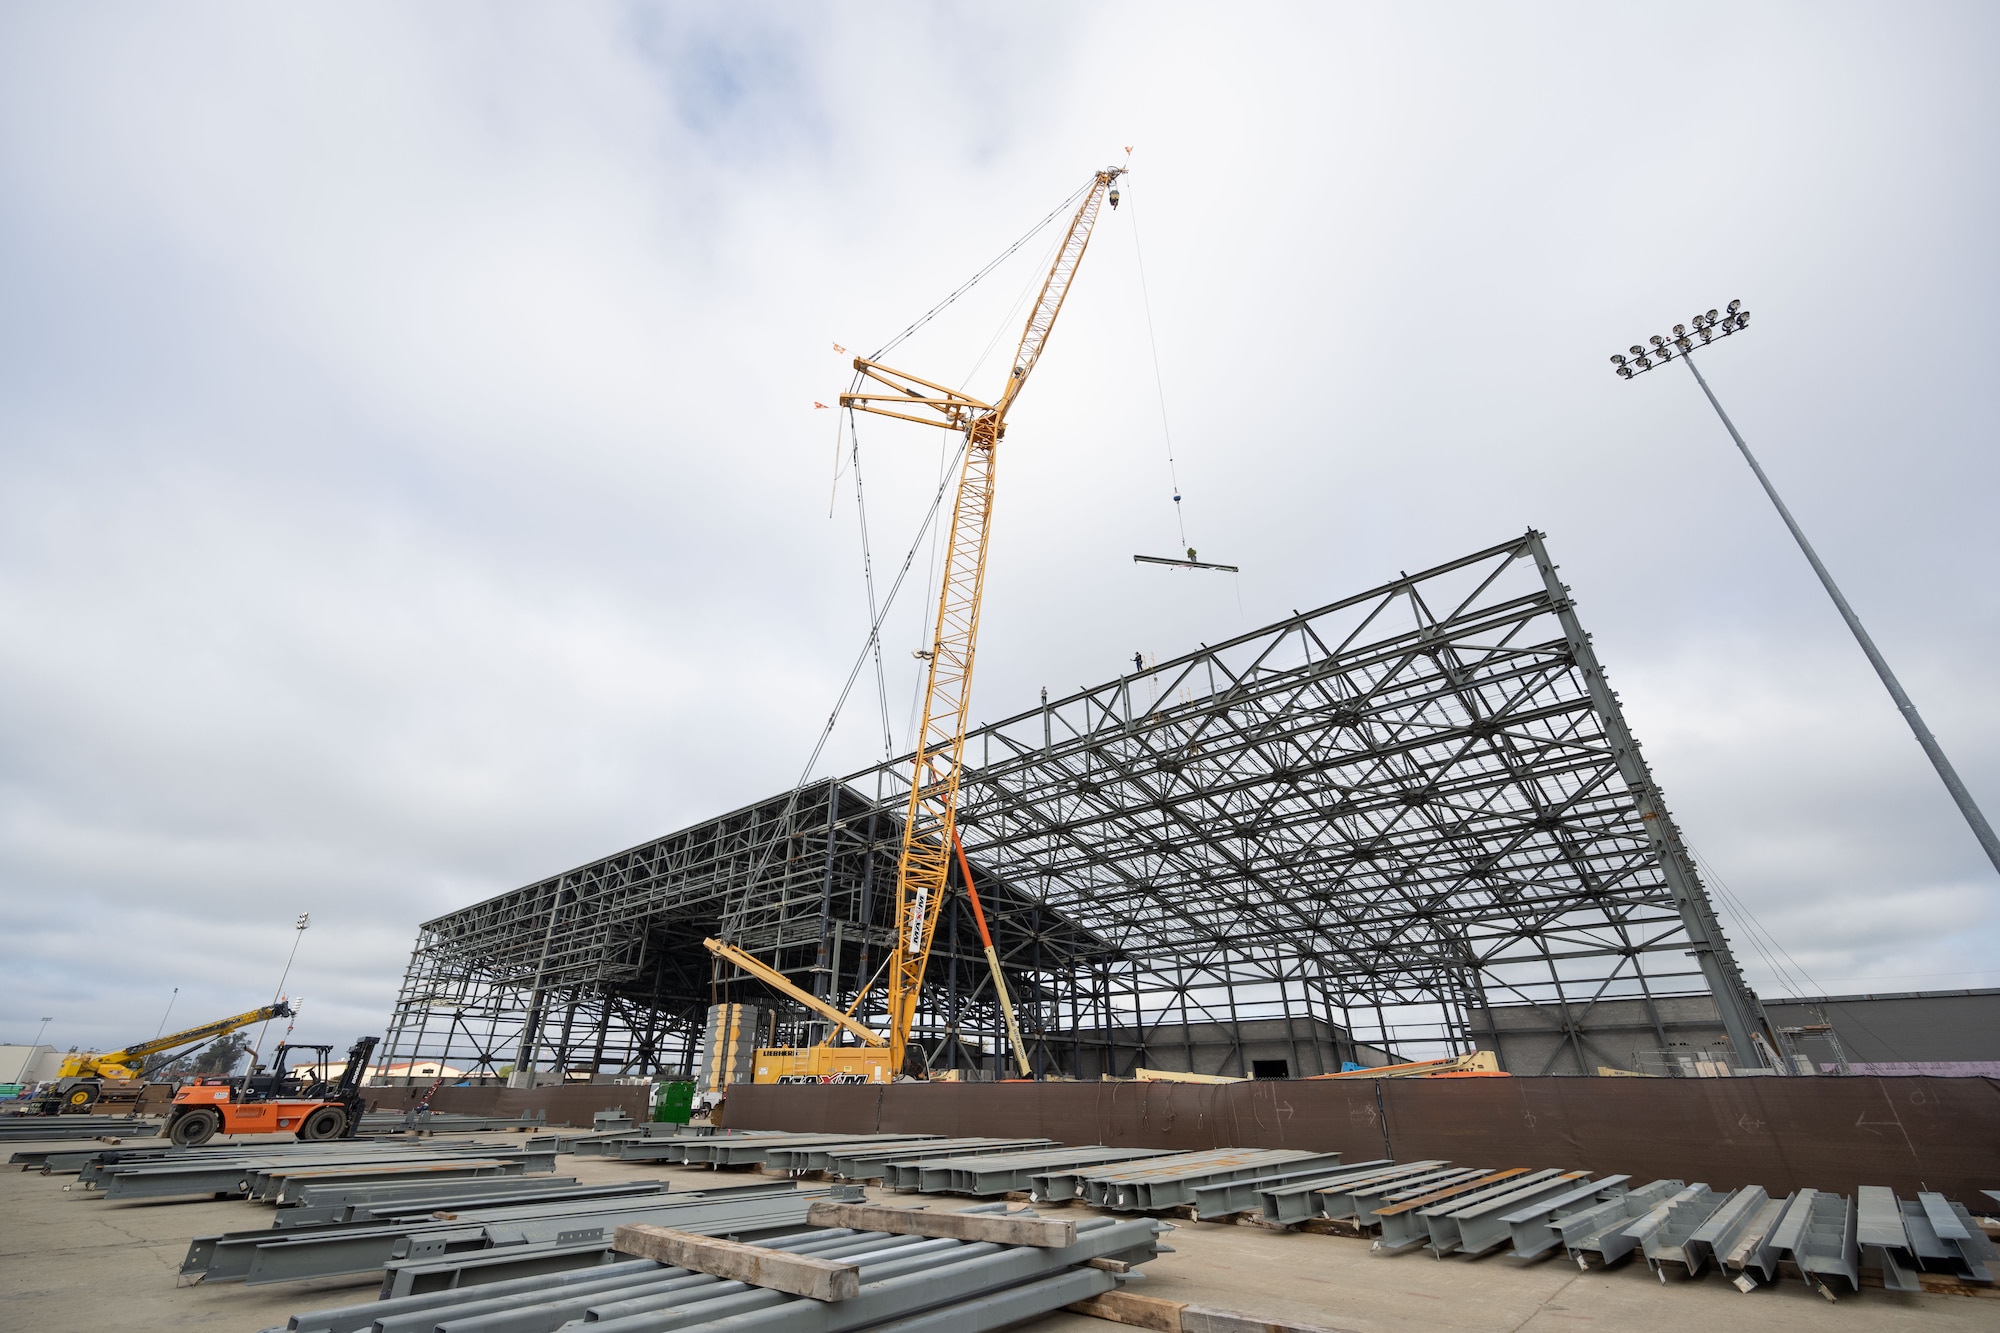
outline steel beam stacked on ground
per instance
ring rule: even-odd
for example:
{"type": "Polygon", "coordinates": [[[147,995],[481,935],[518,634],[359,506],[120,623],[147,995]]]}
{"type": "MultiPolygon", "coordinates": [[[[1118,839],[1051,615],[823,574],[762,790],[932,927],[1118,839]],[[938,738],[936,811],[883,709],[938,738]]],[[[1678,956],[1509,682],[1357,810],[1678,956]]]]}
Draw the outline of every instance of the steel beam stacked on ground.
{"type": "Polygon", "coordinates": [[[554,1171],[554,1153],[500,1152],[400,1155],[401,1161],[359,1154],[302,1160],[274,1160],[260,1156],[208,1162],[115,1164],[103,1170],[104,1197],[109,1200],[153,1199],[194,1195],[235,1195],[284,1202],[287,1190],[318,1183],[422,1179],[439,1180],[494,1176],[513,1176],[554,1171]]]}
{"type": "Polygon", "coordinates": [[[1330,1172],[1322,1165],[1201,1185],[1195,1188],[1192,1201],[1197,1217],[1204,1220],[1252,1210],[1262,1211],[1261,1202],[1273,1192],[1280,1190],[1321,1188],[1365,1170],[1378,1170],[1395,1165],[1390,1159],[1377,1159],[1366,1162],[1343,1164],[1339,1172],[1330,1172]]]}
{"type": "Polygon", "coordinates": [[[1514,1210],[1499,1219],[1509,1230],[1508,1238],[1512,1241],[1511,1257],[1524,1259],[1536,1257],[1561,1244],[1561,1234],[1556,1224],[1561,1220],[1589,1210],[1627,1192],[1629,1176],[1615,1175],[1597,1181],[1585,1183],[1551,1197],[1540,1198],[1514,1210]]]}
{"type": "Polygon", "coordinates": [[[1036,1177],[1036,1196],[1053,1202],[1079,1198],[1094,1205],[1119,1210],[1157,1209],[1192,1204],[1196,1187],[1275,1173],[1281,1167],[1332,1169],[1339,1165],[1340,1154],[1296,1150],[1227,1148],[1201,1152],[1169,1154],[1149,1159],[1049,1172],[1036,1177]]]}
{"type": "MultiPolygon", "coordinates": [[[[287,1204],[279,1208],[273,1225],[279,1227],[351,1220],[355,1209],[391,1208],[413,1201],[428,1203],[435,1201],[539,1197],[607,1186],[585,1186],[573,1175],[477,1179],[446,1182],[328,1182],[303,1186],[287,1204]]],[[[630,1182],[614,1188],[665,1188],[662,1182],[630,1182]]]]}
{"type": "Polygon", "coordinates": [[[1113,1148],[1097,1145],[930,1157],[900,1158],[882,1164],[881,1179],[886,1187],[932,1193],[998,1194],[1034,1189],[1040,1173],[1087,1165],[1169,1155],[1166,1150],[1113,1148]]]}
{"type": "Polygon", "coordinates": [[[890,1163],[913,1163],[928,1159],[987,1156],[1058,1148],[1057,1140],[1042,1138],[1007,1139],[981,1138],[957,1138],[930,1141],[921,1145],[889,1149],[868,1148],[856,1151],[841,1151],[828,1154],[825,1168],[829,1174],[844,1179],[858,1181],[883,1179],[890,1163]]]}
{"type": "Polygon", "coordinates": [[[106,1170],[118,1164],[126,1164],[218,1161],[254,1155],[266,1157],[295,1156],[302,1160],[332,1152],[420,1149],[424,1146],[407,1141],[358,1144],[354,1142],[306,1143],[289,1138],[264,1142],[213,1143],[199,1148],[182,1148],[158,1138],[119,1145],[68,1149],[39,1154],[43,1160],[38,1164],[42,1174],[79,1174],[79,1183],[88,1187],[104,1179],[106,1170]]]}
{"type": "Polygon", "coordinates": [[[609,1247],[617,1225],[645,1221],[703,1234],[763,1234],[802,1226],[811,1201],[849,1197],[838,1187],[802,1192],[790,1182],[775,1181],[736,1189],[465,1209],[444,1220],[428,1216],[395,1221],[324,1225],[280,1232],[261,1230],[195,1238],[182,1264],[181,1275],[209,1282],[243,1281],[251,1285],[378,1271],[397,1259],[430,1265],[505,1247],[509,1257],[528,1258],[550,1248],[564,1248],[574,1256],[566,1267],[594,1262],[609,1247]]]}
{"type": "Polygon", "coordinates": [[[1680,1266],[1684,1277],[1695,1277],[1711,1254],[1710,1246],[1698,1237],[1702,1228],[1731,1197],[1697,1186],[1675,1201],[1657,1208],[1630,1229],[1645,1261],[1664,1282],[1668,1263],[1680,1266]]]}
{"type": "Polygon", "coordinates": [[[1345,1217],[1353,1211],[1353,1206],[1340,1191],[1344,1188],[1357,1188],[1388,1180],[1400,1180],[1428,1171],[1448,1169],[1450,1164],[1439,1159],[1397,1164],[1391,1162],[1361,1163],[1322,1178],[1313,1178],[1272,1186],[1258,1191],[1261,1218],[1265,1221],[1290,1226],[1317,1217],[1345,1217]],[[1336,1200],[1340,1211],[1330,1211],[1328,1205],[1336,1200]]]}
{"type": "Polygon", "coordinates": [[[1737,1191],[1695,1234],[1695,1239],[1706,1245],[1724,1270],[1739,1274],[1737,1284],[1746,1291],[1753,1289],[1759,1279],[1769,1283],[1777,1274],[1777,1258],[1769,1242],[1770,1233],[1788,1205],[1790,1196],[1772,1199],[1764,1188],[1754,1185],[1737,1191]]]}
{"type": "Polygon", "coordinates": [[[781,1134],[761,1136],[719,1136],[690,1140],[681,1160],[688,1165],[736,1166],[765,1164],[770,1152],[827,1145],[860,1147],[870,1142],[893,1144],[899,1140],[911,1143],[942,1137],[935,1135],[896,1136],[890,1135],[781,1134]]]}
{"type": "Polygon", "coordinates": [[[1103,1174],[1089,1173],[1082,1178],[1087,1202],[1120,1211],[1155,1210],[1192,1204],[1196,1187],[1233,1180],[1247,1179],[1288,1166],[1304,1169],[1330,1169],[1339,1166],[1341,1154],[1275,1149],[1234,1149],[1212,1154],[1192,1154],[1179,1161],[1169,1158],[1103,1174]]]}
{"type": "Polygon", "coordinates": [[[872,1151],[923,1151],[932,1145],[941,1146],[958,1141],[934,1135],[913,1134],[909,1135],[860,1135],[813,1144],[798,1143],[771,1148],[762,1162],[766,1169],[797,1172],[829,1169],[832,1157],[872,1151]]]}
{"type": "Polygon", "coordinates": [[[1440,1192],[1463,1186],[1488,1174],[1489,1169],[1484,1167],[1466,1168],[1447,1165],[1407,1176],[1392,1177],[1350,1186],[1339,1185],[1322,1192],[1322,1214],[1331,1219],[1351,1219],[1364,1228],[1379,1226],[1381,1209],[1402,1206],[1420,1200],[1428,1202],[1440,1192]]]}
{"type": "Polygon", "coordinates": [[[1588,1173],[1544,1171],[1526,1174],[1498,1188],[1443,1206],[1423,1210],[1431,1250],[1440,1257],[1457,1251],[1474,1257],[1511,1240],[1511,1225],[1504,1219],[1519,1209],[1574,1192],[1579,1183],[1589,1178],[1588,1173]]]}
{"type": "Polygon", "coordinates": [[[767,1333],[853,1333],[886,1325],[908,1333],[984,1333],[1117,1288],[1120,1276],[1089,1264],[1098,1259],[1140,1264],[1157,1252],[1157,1223],[1093,1218],[1079,1226],[1076,1243],[1058,1250],[823,1228],[761,1243],[769,1248],[856,1266],[861,1280],[859,1294],[842,1301],[813,1300],[649,1261],[618,1263],[550,1278],[532,1278],[401,1297],[295,1315],[283,1333],[427,1333],[441,1324],[457,1333],[525,1333],[578,1323],[606,1333],[645,1333],[665,1327],[697,1331],[715,1324],[734,1329],[754,1312],[754,1327],[767,1333]]]}
{"type": "Polygon", "coordinates": [[[1587,1267],[1593,1256],[1600,1266],[1610,1264],[1630,1253],[1636,1243],[1626,1232],[1629,1225],[1687,1188],[1681,1180],[1658,1180],[1558,1221],[1556,1226],[1568,1254],[1582,1267],[1587,1267]]]}
{"type": "Polygon", "coordinates": [[[422,1112],[413,1117],[404,1112],[377,1111],[365,1113],[359,1126],[359,1134],[372,1137],[408,1133],[426,1134],[484,1132],[511,1129],[546,1128],[546,1110],[515,1117],[461,1113],[422,1112]]]}
{"type": "Polygon", "coordinates": [[[694,1137],[682,1134],[686,1127],[677,1125],[648,1123],[615,1129],[603,1129],[564,1138],[558,1150],[581,1156],[618,1156],[623,1144],[639,1142],[664,1142],[683,1137],[694,1137]]]}
{"type": "MultiPolygon", "coordinates": [[[[337,1221],[380,1224],[427,1218],[440,1213],[461,1213],[466,1210],[582,1202],[619,1199],[628,1201],[665,1195],[669,1189],[664,1181],[629,1181],[594,1185],[576,1185],[561,1189],[478,1195],[458,1195],[448,1186],[435,1195],[424,1195],[409,1199],[350,1205],[342,1209],[337,1221]]],[[[283,1212],[274,1226],[285,1225],[283,1212]]]]}
{"type": "Polygon", "coordinates": [[[149,1137],[157,1133],[160,1122],[147,1117],[73,1116],[20,1116],[0,1118],[0,1144],[55,1142],[111,1136],[120,1137],[149,1137]]]}
{"type": "Polygon", "coordinates": [[[1789,1257],[1808,1281],[1826,1285],[1832,1276],[1845,1278],[1851,1291],[1860,1289],[1859,1250],[1857,1240],[1858,1217],[1854,1205],[1843,1196],[1807,1188],[1797,1193],[1773,1229],[1771,1242],[1781,1257],[1789,1257]]]}

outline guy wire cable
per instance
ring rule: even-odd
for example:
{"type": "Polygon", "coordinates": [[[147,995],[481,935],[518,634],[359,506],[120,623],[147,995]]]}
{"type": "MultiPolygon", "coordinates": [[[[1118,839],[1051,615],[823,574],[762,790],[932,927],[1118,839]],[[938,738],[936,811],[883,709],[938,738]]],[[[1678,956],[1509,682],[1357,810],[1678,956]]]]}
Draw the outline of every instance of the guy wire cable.
{"type": "MultiPolygon", "coordinates": [[[[946,469],[946,482],[939,486],[923,522],[879,612],[872,621],[870,631],[798,780],[788,796],[786,807],[778,820],[781,827],[793,816],[808,779],[836,725],[841,711],[879,636],[882,624],[889,612],[940,509],[948,489],[951,471],[946,469]]],[[[780,840],[775,837],[768,841],[745,884],[745,894],[736,911],[728,919],[732,931],[748,908],[747,889],[760,879],[780,840]]],[[[959,447],[960,458],[969,445],[969,433],[959,447]]]]}
{"type": "MultiPolygon", "coordinates": [[[[815,746],[779,820],[780,828],[793,816],[807,780],[835,726],[842,708],[872,651],[879,656],[880,628],[941,506],[952,471],[962,459],[970,439],[968,434],[950,465],[940,471],[942,479],[933,502],[879,613],[872,613],[870,632],[815,746]]],[[[1077,190],[980,270],[866,359],[878,360],[938,316],[1093,188],[1094,180],[1077,190]]],[[[766,846],[745,885],[746,892],[729,922],[739,924],[748,907],[747,889],[761,878],[778,841],[775,836],[766,846]]],[[[838,483],[839,465],[838,428],[836,424],[835,487],[838,483]]],[[[852,387],[858,388],[862,377],[857,370],[852,387]]]]}

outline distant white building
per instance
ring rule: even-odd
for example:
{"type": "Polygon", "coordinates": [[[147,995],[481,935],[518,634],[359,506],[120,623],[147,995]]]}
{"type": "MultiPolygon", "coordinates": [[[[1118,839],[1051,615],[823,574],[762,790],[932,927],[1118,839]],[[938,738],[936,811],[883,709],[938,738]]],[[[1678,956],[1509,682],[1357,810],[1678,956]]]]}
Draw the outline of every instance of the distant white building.
{"type": "Polygon", "coordinates": [[[465,1077],[465,1071],[434,1060],[398,1061],[385,1066],[372,1066],[366,1071],[365,1081],[378,1084],[421,1080],[454,1079],[465,1077]]]}
{"type": "Polygon", "coordinates": [[[57,1077],[62,1061],[61,1055],[51,1046],[45,1045],[0,1045],[0,1083],[38,1083],[52,1081],[57,1077]]]}

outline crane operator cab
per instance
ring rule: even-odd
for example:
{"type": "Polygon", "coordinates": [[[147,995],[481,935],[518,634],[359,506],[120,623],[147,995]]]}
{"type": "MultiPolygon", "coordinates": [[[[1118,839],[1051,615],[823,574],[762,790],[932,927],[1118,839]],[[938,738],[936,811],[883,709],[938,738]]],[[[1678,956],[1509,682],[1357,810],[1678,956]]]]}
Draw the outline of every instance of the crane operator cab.
{"type": "Polygon", "coordinates": [[[240,1078],[199,1081],[179,1089],[161,1135],[179,1146],[199,1146],[219,1132],[233,1135],[289,1133],[306,1142],[355,1137],[365,1105],[360,1089],[368,1059],[380,1039],[364,1036],[349,1049],[347,1064],[337,1079],[326,1078],[330,1046],[281,1045],[268,1071],[259,1066],[240,1078]],[[310,1053],[318,1057],[314,1062],[298,1059],[310,1053]]]}

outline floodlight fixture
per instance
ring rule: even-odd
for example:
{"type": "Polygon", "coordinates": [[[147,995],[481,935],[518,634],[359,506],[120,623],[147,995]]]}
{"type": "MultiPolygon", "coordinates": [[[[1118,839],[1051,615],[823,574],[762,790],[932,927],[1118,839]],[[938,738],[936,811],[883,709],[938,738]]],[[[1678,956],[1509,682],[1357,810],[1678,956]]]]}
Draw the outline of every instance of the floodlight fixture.
{"type": "Polygon", "coordinates": [[[1896,677],[1708,384],[1692,357],[1697,338],[1701,347],[1746,329],[1751,316],[1740,300],[1732,299],[1722,314],[1712,309],[1693,318],[1690,326],[1675,324],[1671,343],[1661,335],[1650,336],[1651,351],[1633,345],[1631,361],[1617,354],[1611,358],[1615,373],[1626,380],[1677,358],[1686,364],[1778,512],[1932,764],[1996,870],[2000,872],[2000,840],[1896,677]]]}
{"type": "Polygon", "coordinates": [[[1611,358],[1615,373],[1627,380],[1677,358],[1684,359],[1698,346],[1706,346],[1717,339],[1728,336],[1747,327],[1750,313],[1742,310],[1740,300],[1731,300],[1726,315],[1713,309],[1695,316],[1686,324],[1677,324],[1672,327],[1672,337],[1656,334],[1646,339],[1650,347],[1635,344],[1629,350],[1630,360],[1618,355],[1611,358]]]}

